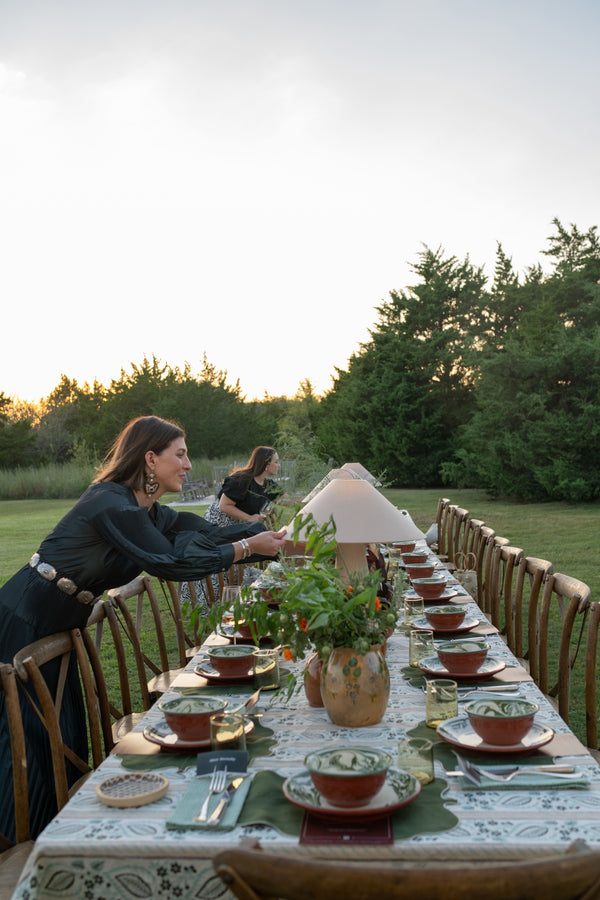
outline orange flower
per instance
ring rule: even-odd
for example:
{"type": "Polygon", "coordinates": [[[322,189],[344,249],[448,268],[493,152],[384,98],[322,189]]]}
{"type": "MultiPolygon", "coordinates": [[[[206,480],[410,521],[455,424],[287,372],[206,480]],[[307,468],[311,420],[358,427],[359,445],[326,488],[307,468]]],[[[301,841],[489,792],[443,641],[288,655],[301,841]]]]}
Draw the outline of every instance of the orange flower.
{"type": "Polygon", "coordinates": [[[354,591],[354,588],[351,586],[350,585],[347,589],[347,596],[351,596],[354,591]]]}
{"type": "Polygon", "coordinates": [[[293,654],[289,647],[285,647],[283,650],[283,656],[286,661],[292,661],[294,658],[293,654]]]}
{"type": "Polygon", "coordinates": [[[305,618],[301,618],[298,623],[299,628],[303,631],[306,632],[307,628],[307,621],[305,618]]]}
{"type": "Polygon", "coordinates": [[[379,611],[381,607],[381,602],[379,597],[376,597],[375,600],[375,611],[379,611]]]}

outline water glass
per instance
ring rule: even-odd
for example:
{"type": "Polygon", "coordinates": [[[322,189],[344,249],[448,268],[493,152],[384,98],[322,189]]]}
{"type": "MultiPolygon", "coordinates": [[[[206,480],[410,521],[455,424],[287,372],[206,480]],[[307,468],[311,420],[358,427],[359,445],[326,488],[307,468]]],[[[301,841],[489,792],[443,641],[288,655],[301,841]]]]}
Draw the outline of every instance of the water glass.
{"type": "Polygon", "coordinates": [[[418,597],[404,597],[404,624],[408,624],[418,618],[424,616],[424,602],[423,598],[416,596],[418,597]]]}
{"type": "Polygon", "coordinates": [[[254,680],[255,686],[266,690],[279,688],[279,651],[275,649],[258,649],[253,652],[254,680]]]}
{"type": "Polygon", "coordinates": [[[399,742],[397,763],[399,768],[409,771],[423,784],[428,784],[434,780],[433,743],[425,738],[407,738],[399,742]]]}
{"type": "Polygon", "coordinates": [[[210,717],[210,733],[211,749],[216,750],[246,750],[245,720],[243,715],[239,713],[220,713],[210,717]]]}
{"type": "Polygon", "coordinates": [[[427,657],[435,656],[435,651],[433,635],[433,630],[423,630],[411,629],[409,636],[409,665],[417,667],[420,660],[427,657]]]}
{"type": "Polygon", "coordinates": [[[427,681],[426,692],[426,725],[433,728],[437,727],[442,721],[458,716],[457,682],[450,679],[435,679],[427,681]]]}

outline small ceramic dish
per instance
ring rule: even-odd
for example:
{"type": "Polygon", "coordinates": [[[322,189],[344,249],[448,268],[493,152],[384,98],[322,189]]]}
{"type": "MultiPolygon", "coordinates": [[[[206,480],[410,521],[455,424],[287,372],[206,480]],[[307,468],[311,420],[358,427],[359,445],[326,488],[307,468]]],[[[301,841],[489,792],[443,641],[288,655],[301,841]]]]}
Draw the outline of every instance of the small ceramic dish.
{"type": "Polygon", "coordinates": [[[452,631],[458,628],[464,621],[466,613],[466,607],[453,604],[449,604],[444,606],[435,606],[425,609],[424,613],[427,620],[434,630],[447,631],[452,631]]]}
{"type": "Polygon", "coordinates": [[[446,587],[446,583],[444,579],[435,577],[420,577],[411,579],[412,586],[416,593],[424,599],[430,600],[437,599],[443,594],[446,587]]]}
{"type": "Polygon", "coordinates": [[[540,709],[536,703],[520,698],[509,698],[503,699],[490,697],[485,699],[476,699],[465,704],[464,710],[468,715],[472,728],[486,743],[500,746],[517,744],[527,735],[533,724],[535,713],[540,709]]]}
{"type": "Polygon", "coordinates": [[[437,654],[441,664],[450,671],[463,675],[475,673],[485,662],[490,646],[484,639],[463,639],[454,641],[446,641],[439,644],[437,648],[437,654]]]}
{"type": "Polygon", "coordinates": [[[207,740],[210,736],[210,717],[224,710],[228,702],[219,698],[197,695],[188,695],[160,701],[158,705],[169,727],[181,740],[189,742],[207,740]]]}
{"type": "Polygon", "coordinates": [[[247,674],[252,671],[253,663],[253,647],[248,645],[222,645],[208,648],[207,652],[210,662],[214,669],[224,676],[241,676],[247,674]]]}
{"type": "Polygon", "coordinates": [[[392,542],[391,547],[395,550],[401,553],[410,553],[415,551],[416,541],[406,541],[392,542]]]}
{"type": "Polygon", "coordinates": [[[381,788],[385,782],[387,772],[392,762],[391,756],[385,752],[372,748],[353,746],[328,748],[308,754],[304,761],[316,789],[330,803],[338,807],[355,808],[369,802],[381,788]]]}
{"type": "Polygon", "coordinates": [[[402,551],[402,560],[405,565],[419,564],[423,564],[427,562],[429,558],[429,554],[427,550],[416,550],[406,553],[402,551]]]}

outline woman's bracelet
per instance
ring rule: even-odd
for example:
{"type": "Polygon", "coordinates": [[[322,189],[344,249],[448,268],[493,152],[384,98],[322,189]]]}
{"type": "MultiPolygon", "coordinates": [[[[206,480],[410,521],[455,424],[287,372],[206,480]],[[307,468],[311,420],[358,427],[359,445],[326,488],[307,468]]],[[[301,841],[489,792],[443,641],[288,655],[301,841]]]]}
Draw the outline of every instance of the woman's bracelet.
{"type": "Polygon", "coordinates": [[[242,549],[243,554],[242,559],[248,558],[252,553],[251,549],[247,540],[242,538],[239,542],[240,542],[242,549]]]}

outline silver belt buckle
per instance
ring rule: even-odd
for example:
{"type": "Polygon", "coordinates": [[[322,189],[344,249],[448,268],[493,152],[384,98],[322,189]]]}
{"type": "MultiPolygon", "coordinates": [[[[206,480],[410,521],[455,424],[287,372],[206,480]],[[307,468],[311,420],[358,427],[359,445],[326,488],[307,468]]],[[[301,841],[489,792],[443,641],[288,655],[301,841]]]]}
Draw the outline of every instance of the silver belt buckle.
{"type": "Polygon", "coordinates": [[[65,577],[61,577],[57,582],[57,587],[64,593],[71,596],[77,592],[78,588],[74,581],[70,579],[65,577]]]}

